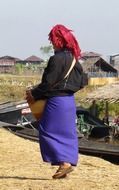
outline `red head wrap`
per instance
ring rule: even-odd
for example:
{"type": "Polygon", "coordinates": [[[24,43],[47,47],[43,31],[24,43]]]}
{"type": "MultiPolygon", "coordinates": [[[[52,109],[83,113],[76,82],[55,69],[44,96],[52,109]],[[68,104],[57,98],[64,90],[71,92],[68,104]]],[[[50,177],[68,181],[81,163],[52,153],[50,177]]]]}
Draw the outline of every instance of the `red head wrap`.
{"type": "Polygon", "coordinates": [[[78,59],[80,56],[81,51],[77,41],[73,34],[71,33],[73,32],[64,26],[62,25],[57,24],[59,25],[54,26],[50,32],[49,35],[49,40],[53,43],[51,44],[55,45],[58,49],[65,48],[71,51],[75,58],[78,59]]]}

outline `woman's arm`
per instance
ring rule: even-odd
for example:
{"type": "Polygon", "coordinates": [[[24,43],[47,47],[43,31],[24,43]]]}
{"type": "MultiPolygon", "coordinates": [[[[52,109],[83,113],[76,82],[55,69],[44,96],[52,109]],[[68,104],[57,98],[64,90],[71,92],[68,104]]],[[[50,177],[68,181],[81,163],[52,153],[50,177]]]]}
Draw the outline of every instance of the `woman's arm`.
{"type": "Polygon", "coordinates": [[[31,90],[31,93],[35,100],[41,99],[44,96],[45,92],[50,91],[48,90],[52,89],[53,85],[58,81],[60,76],[61,76],[62,70],[62,66],[61,66],[63,59],[58,56],[55,55],[51,57],[50,58],[48,62],[48,64],[44,71],[41,83],[31,90]]]}

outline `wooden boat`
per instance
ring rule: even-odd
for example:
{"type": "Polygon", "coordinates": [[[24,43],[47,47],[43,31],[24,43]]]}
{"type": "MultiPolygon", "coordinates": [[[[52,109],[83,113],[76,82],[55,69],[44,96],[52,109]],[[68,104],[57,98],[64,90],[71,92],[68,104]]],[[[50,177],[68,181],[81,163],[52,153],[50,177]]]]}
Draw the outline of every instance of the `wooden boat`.
{"type": "MultiPolygon", "coordinates": [[[[7,123],[13,124],[18,126],[19,125],[24,125],[28,123],[34,122],[36,121],[33,115],[32,114],[30,109],[26,101],[21,101],[23,102],[16,102],[14,103],[12,102],[0,105],[0,121],[7,123]]],[[[109,135],[109,129],[106,125],[105,126],[101,120],[91,115],[86,109],[79,107],[77,107],[77,117],[76,121],[77,125],[77,129],[82,135],[87,136],[91,135],[92,137],[101,138],[109,135]]]]}
{"type": "Polygon", "coordinates": [[[35,120],[35,119],[32,115],[29,107],[27,102],[25,101],[22,101],[18,102],[8,102],[1,104],[0,105],[0,121],[8,123],[17,125],[18,123],[22,123],[26,121],[30,121],[30,122],[35,120]]]}

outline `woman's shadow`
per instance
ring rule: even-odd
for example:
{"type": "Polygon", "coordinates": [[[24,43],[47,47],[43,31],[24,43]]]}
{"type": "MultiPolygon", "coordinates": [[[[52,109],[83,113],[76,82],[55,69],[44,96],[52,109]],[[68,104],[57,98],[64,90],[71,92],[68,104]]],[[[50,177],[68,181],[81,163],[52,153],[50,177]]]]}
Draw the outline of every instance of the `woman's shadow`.
{"type": "Polygon", "coordinates": [[[25,180],[51,180],[51,178],[37,178],[33,177],[35,178],[30,177],[26,177],[12,176],[0,176],[0,179],[12,179],[25,180]]]}

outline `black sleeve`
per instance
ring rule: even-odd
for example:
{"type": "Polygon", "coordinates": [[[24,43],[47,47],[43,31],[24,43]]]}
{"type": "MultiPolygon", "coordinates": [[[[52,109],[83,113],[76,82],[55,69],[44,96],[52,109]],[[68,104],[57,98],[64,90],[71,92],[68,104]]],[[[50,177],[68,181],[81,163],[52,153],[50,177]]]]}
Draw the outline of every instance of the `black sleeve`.
{"type": "Polygon", "coordinates": [[[61,63],[60,63],[61,61],[59,57],[57,60],[57,56],[53,55],[55,56],[51,56],[48,62],[48,64],[44,71],[43,76],[41,82],[41,83],[31,90],[32,94],[35,99],[36,100],[41,99],[45,94],[45,92],[49,91],[53,86],[59,79],[60,74],[61,76],[62,70],[61,63]]]}

